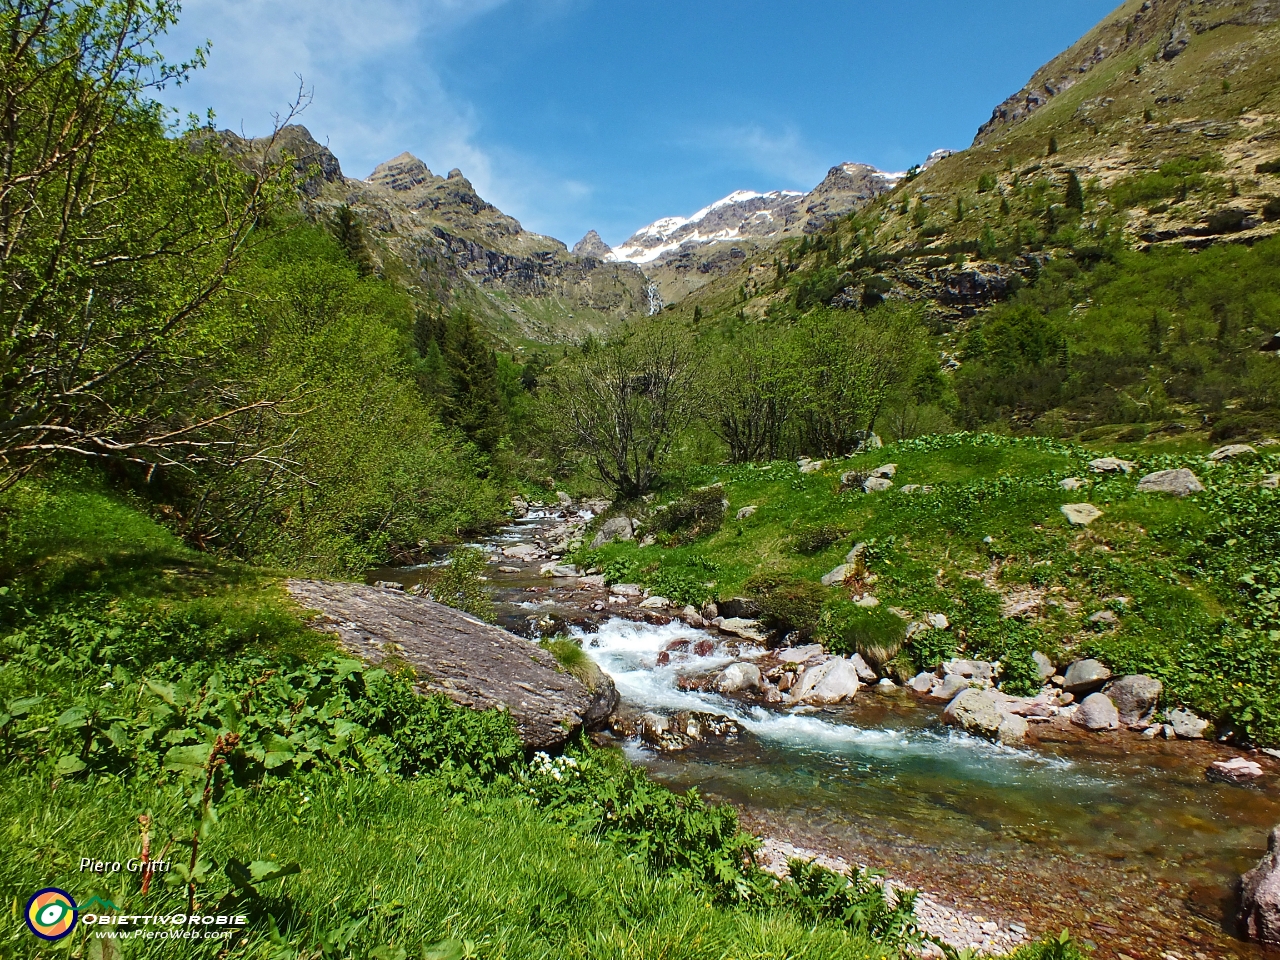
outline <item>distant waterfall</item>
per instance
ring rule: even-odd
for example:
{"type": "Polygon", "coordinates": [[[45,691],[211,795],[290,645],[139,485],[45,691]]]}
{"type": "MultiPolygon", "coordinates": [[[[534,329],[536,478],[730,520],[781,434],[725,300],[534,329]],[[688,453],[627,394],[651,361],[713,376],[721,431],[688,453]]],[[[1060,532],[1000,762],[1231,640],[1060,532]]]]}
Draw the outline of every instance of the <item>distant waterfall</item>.
{"type": "Polygon", "coordinates": [[[645,289],[648,305],[648,316],[654,316],[660,313],[664,305],[657,284],[652,282],[646,285],[645,289]]]}

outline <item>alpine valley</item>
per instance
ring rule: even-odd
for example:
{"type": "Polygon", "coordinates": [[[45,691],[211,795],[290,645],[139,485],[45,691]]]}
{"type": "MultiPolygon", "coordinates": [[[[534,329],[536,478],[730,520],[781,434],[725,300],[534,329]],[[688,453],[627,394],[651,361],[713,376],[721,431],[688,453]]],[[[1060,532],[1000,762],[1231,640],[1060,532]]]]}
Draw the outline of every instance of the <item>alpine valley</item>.
{"type": "MultiPolygon", "coordinates": [[[[405,152],[356,179],[294,109],[254,139],[194,119],[180,130],[160,102],[218,52],[170,65],[158,51],[181,11],[162,0],[0,0],[0,831],[0,888],[11,907],[0,958],[269,960],[924,960],[1277,960],[1280,914],[1280,0],[1127,0],[994,109],[966,150],[939,149],[894,173],[841,157],[811,190],[740,190],[645,225],[612,247],[593,229],[572,245],[531,231],[482,197],[461,169],[442,176],[405,152]]],[[[473,4],[404,4],[404,16],[463,16],[473,4]]],[[[482,68],[508,85],[512,64],[493,55],[482,68]]],[[[552,4],[542,14],[575,18],[592,4],[552,4]]]]}

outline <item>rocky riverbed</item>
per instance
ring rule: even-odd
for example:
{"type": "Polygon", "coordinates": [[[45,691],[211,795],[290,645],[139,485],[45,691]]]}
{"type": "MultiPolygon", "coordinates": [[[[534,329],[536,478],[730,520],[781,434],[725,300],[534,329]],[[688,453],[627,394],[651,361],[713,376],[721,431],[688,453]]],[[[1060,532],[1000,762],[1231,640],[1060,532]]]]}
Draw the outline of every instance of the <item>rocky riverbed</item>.
{"type": "MultiPolygon", "coordinates": [[[[1262,855],[1270,827],[1280,820],[1277,758],[1206,741],[1194,718],[1153,717],[1146,702],[1154,693],[1141,679],[1111,677],[1100,664],[1045,665],[1046,690],[1036,698],[1006,698],[990,666],[960,660],[909,685],[881,681],[864,662],[830,657],[817,647],[770,651],[750,608],[681,609],[630,584],[607,586],[598,571],[581,571],[564,562],[599,505],[521,506],[527,515],[481,547],[490,553],[490,578],[503,625],[529,636],[569,632],[616,683],[622,700],[612,722],[613,735],[660,780],[736,804],[776,865],[788,849],[885,870],[896,882],[920,888],[927,929],[958,947],[1007,950],[1021,937],[1068,929],[1114,958],[1278,958],[1280,953],[1235,939],[1236,879],[1262,855]],[[944,713],[967,690],[977,722],[944,713]],[[1015,736],[1000,735],[1012,716],[1015,736]]],[[[423,573],[410,569],[373,574],[412,587],[423,573]]],[[[614,523],[611,535],[632,536],[632,530],[614,523]]],[[[946,629],[940,621],[912,628],[946,629]]]]}

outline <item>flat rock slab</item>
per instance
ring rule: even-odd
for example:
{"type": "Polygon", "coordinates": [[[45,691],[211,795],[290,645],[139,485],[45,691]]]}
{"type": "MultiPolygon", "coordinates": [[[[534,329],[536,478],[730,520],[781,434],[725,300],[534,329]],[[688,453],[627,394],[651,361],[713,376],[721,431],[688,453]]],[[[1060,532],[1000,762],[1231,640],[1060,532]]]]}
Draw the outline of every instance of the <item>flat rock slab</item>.
{"type": "Polygon", "coordinates": [[[320,612],[315,628],[337,635],[347,649],[374,664],[393,657],[412,665],[419,677],[418,688],[425,693],[445,693],[456,703],[475,709],[508,709],[524,746],[535,749],[556,748],[581,726],[595,697],[582,682],[561,671],[553,655],[527,640],[454,609],[427,599],[360,584],[290,579],[285,586],[302,607],[320,612]]]}

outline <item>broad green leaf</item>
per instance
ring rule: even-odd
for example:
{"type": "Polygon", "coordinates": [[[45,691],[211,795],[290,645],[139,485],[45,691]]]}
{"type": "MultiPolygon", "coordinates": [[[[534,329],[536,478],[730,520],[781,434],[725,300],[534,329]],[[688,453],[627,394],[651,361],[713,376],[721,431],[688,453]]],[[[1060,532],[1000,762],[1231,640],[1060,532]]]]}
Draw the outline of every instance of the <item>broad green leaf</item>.
{"type": "Polygon", "coordinates": [[[57,720],[57,725],[72,728],[81,727],[85,726],[90,715],[90,711],[83,707],[78,706],[70,708],[62,713],[57,720]]]}
{"type": "Polygon", "coordinates": [[[163,764],[165,769],[188,775],[203,775],[212,747],[208,744],[201,744],[192,746],[176,746],[170,749],[165,755],[163,764]]]}
{"type": "Polygon", "coordinates": [[[87,765],[78,757],[73,754],[67,754],[60,757],[57,762],[55,768],[55,773],[60,776],[71,775],[78,773],[86,769],[87,765]]]}
{"type": "Polygon", "coordinates": [[[447,939],[422,948],[422,960],[463,960],[466,953],[464,942],[454,939],[447,939]]]}

